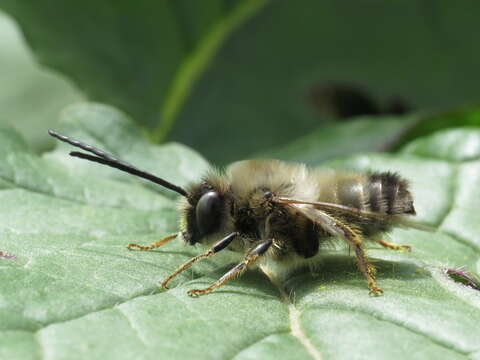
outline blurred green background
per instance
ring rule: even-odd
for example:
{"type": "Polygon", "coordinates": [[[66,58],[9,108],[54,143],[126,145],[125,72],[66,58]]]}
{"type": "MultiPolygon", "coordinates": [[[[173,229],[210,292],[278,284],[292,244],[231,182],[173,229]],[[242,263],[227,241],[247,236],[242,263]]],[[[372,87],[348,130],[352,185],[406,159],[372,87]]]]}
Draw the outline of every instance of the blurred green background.
{"type": "Polygon", "coordinates": [[[374,0],[348,2],[307,0],[299,2],[260,0],[152,1],[46,1],[41,4],[32,1],[0,0],[0,31],[0,119],[15,126],[38,151],[46,149],[52,144],[45,134],[45,128],[53,127],[67,105],[87,100],[115,106],[133,118],[152,142],[177,141],[192,146],[212,162],[221,165],[240,158],[267,156],[313,162],[360,151],[378,151],[395,149],[407,140],[443,128],[480,124],[476,105],[479,101],[480,50],[477,43],[479,2],[426,1],[389,2],[374,0]]]}

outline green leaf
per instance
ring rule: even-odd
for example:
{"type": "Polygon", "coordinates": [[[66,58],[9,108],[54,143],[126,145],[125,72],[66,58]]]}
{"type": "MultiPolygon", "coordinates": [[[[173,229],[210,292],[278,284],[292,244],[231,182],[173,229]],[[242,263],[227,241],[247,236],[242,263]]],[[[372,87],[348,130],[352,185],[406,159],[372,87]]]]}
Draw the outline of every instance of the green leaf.
{"type": "Polygon", "coordinates": [[[417,154],[426,157],[448,160],[454,162],[460,162],[473,161],[477,160],[480,154],[479,132],[480,128],[465,128],[441,131],[425,139],[420,139],[410,144],[404,148],[404,153],[417,154]]]}
{"type": "MultiPolygon", "coordinates": [[[[391,232],[392,242],[414,245],[411,253],[390,251],[371,246],[368,253],[378,268],[378,283],[386,293],[381,297],[369,297],[366,282],[356,269],[354,259],[344,250],[326,250],[324,261],[312,272],[305,270],[295,272],[282,284],[273,284],[260,272],[250,271],[211,294],[196,299],[186,296],[186,290],[206,286],[232,267],[232,254],[224,253],[199,263],[175,280],[170,290],[159,291],[158,282],[201,249],[172,242],[154,252],[127,251],[125,243],[148,243],[176,231],[178,218],[175,201],[140,182],[96,165],[69,158],[63,143],[53,152],[41,157],[31,153],[23,142],[12,130],[1,128],[0,133],[0,249],[17,258],[0,257],[0,358],[13,359],[127,359],[188,358],[283,359],[372,358],[477,358],[480,354],[480,293],[451,279],[445,272],[446,268],[462,268],[466,271],[478,271],[480,244],[478,214],[480,200],[480,148],[458,141],[468,136],[468,144],[480,143],[480,131],[467,129],[447,131],[414,142],[398,154],[359,155],[340,161],[331,162],[332,166],[359,169],[396,170],[411,181],[419,221],[438,227],[437,233],[400,229],[391,232]],[[448,158],[442,149],[440,144],[448,144],[448,158]]],[[[130,120],[116,110],[101,105],[83,104],[64,112],[63,131],[104,148],[173,182],[186,182],[198,177],[206,168],[206,162],[192,151],[178,145],[155,146],[144,143],[130,120]],[[189,165],[172,169],[179,162],[189,165]]]]}
{"type": "MultiPolygon", "coordinates": [[[[469,135],[471,129],[480,128],[480,110],[476,107],[471,107],[460,110],[453,110],[431,114],[419,112],[405,116],[373,116],[353,118],[346,122],[329,124],[319,128],[285,145],[257,153],[252,157],[269,158],[276,158],[284,160],[303,162],[312,166],[335,158],[361,153],[374,152],[382,152],[400,148],[414,139],[431,134],[443,129],[463,127],[468,129],[464,132],[460,129],[456,132],[451,132],[447,143],[439,143],[427,142],[427,146],[437,147],[436,153],[433,148],[426,151],[441,157],[461,160],[470,155],[474,157],[480,145],[476,143],[476,135],[469,135]]],[[[443,142],[445,137],[443,135],[439,135],[443,142]]],[[[414,145],[416,149],[422,145],[414,145]]]]}
{"type": "MultiPolygon", "coordinates": [[[[434,114],[423,114],[422,116],[418,116],[418,121],[411,126],[401,137],[396,145],[398,147],[402,146],[419,137],[429,135],[437,131],[448,128],[463,127],[480,127],[480,107],[467,107],[467,108],[459,110],[458,109],[434,114]]],[[[456,153],[451,155],[456,156],[456,153]]]]}

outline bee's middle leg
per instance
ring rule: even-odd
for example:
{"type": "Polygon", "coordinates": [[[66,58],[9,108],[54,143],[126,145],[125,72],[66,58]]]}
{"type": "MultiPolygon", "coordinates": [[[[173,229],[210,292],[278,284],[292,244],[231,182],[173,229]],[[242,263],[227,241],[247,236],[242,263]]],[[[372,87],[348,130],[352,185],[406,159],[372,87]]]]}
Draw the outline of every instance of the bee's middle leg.
{"type": "Polygon", "coordinates": [[[263,255],[269,248],[272,244],[274,240],[270,239],[269,240],[265,240],[259,243],[251,250],[246,254],[243,261],[234,267],[226,273],[218,280],[212,284],[208,287],[203,289],[194,289],[187,292],[189,296],[200,296],[206,294],[223,285],[224,283],[233,278],[239,276],[247,269],[249,265],[253,263],[257,260],[259,256],[263,255]]]}

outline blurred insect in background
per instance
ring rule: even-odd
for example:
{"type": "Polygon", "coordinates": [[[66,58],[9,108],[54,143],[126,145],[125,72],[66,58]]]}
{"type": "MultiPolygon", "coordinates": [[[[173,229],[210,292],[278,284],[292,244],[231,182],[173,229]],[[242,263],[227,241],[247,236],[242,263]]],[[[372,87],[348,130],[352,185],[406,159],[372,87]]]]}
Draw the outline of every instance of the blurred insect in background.
{"type": "Polygon", "coordinates": [[[211,169],[199,183],[193,184],[185,189],[115,158],[103,151],[50,130],[49,135],[91,153],[71,152],[72,156],[109,166],[156,183],[181,195],[180,232],[146,246],[129,244],[128,249],[151,250],[159,247],[178,237],[188,245],[202,244],[208,246],[207,250],[183,264],[160,284],[165,288],[172,279],[201,259],[211,257],[222,250],[227,249],[243,255],[240,262],[207,288],[189,290],[188,294],[192,296],[207,294],[252,267],[260,267],[267,275],[280,278],[296,267],[317,262],[321,259],[323,245],[336,238],[343,240],[354,252],[358,269],[364,275],[372,296],[384,293],[375,282],[375,267],[370,263],[364,248],[366,241],[374,242],[393,250],[410,249],[409,245],[398,245],[385,241],[381,236],[398,226],[422,227],[408,218],[416,213],[407,181],[397,174],[389,172],[374,172],[358,173],[327,169],[311,169],[302,164],[284,162],[276,160],[247,160],[234,163],[223,172],[211,169]]]}

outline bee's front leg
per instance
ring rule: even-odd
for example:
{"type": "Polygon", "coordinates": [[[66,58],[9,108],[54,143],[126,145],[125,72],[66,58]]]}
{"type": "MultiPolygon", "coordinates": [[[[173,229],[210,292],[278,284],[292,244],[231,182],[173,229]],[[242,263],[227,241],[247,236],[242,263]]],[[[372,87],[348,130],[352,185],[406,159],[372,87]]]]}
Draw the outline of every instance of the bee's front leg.
{"type": "Polygon", "coordinates": [[[272,239],[268,239],[263,241],[259,243],[251,250],[246,254],[243,261],[234,267],[226,273],[218,280],[208,287],[204,289],[194,289],[187,292],[189,296],[200,296],[208,293],[221,286],[226,282],[232,278],[239,276],[247,269],[249,265],[253,263],[257,260],[259,256],[263,255],[269,248],[272,245],[273,241],[272,239]]]}
{"type": "Polygon", "coordinates": [[[233,232],[222,239],[218,241],[209,249],[204,253],[199,255],[192,258],[188,261],[175,270],[172,274],[161,283],[162,288],[168,288],[167,286],[170,281],[180,273],[186,270],[196,262],[202,259],[213,256],[220,251],[224,249],[239,235],[237,232],[233,232]]]}
{"type": "Polygon", "coordinates": [[[154,249],[162,246],[172,240],[176,238],[179,234],[175,233],[155,242],[152,243],[146,246],[144,246],[133,243],[128,244],[127,247],[130,251],[132,248],[136,248],[142,251],[146,251],[154,249]]]}

